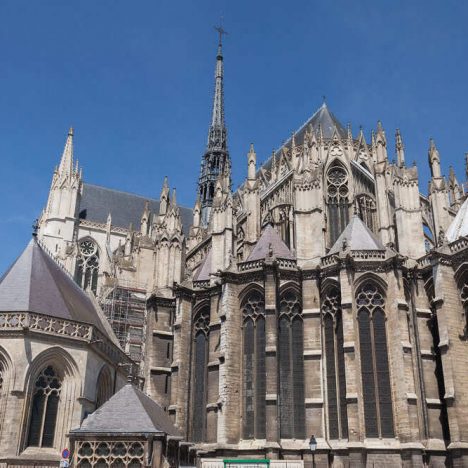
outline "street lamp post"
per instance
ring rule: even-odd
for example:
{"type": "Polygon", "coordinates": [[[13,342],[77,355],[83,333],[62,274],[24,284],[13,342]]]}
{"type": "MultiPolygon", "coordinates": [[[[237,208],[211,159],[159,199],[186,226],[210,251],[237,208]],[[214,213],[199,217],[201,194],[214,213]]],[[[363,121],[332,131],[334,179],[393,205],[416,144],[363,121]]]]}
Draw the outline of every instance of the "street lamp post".
{"type": "Polygon", "coordinates": [[[313,434],[310,438],[309,443],[310,450],[312,453],[312,468],[315,468],[315,453],[317,446],[317,440],[316,440],[314,435],[313,434]]]}

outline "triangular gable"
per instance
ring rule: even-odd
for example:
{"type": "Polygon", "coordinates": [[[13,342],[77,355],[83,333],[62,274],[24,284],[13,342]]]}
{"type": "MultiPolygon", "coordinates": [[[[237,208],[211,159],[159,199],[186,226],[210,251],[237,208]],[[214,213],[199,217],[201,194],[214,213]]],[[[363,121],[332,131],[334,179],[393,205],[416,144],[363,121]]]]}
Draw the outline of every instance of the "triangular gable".
{"type": "Polygon", "coordinates": [[[336,254],[343,250],[343,245],[348,249],[355,251],[364,250],[373,250],[384,251],[385,248],[381,242],[359,217],[358,215],[354,215],[329,252],[329,254],[336,254]]]}
{"type": "Polygon", "coordinates": [[[277,232],[270,223],[266,227],[248,258],[247,261],[251,261],[263,259],[270,257],[273,257],[287,259],[295,259],[288,247],[282,240],[277,232]]]}

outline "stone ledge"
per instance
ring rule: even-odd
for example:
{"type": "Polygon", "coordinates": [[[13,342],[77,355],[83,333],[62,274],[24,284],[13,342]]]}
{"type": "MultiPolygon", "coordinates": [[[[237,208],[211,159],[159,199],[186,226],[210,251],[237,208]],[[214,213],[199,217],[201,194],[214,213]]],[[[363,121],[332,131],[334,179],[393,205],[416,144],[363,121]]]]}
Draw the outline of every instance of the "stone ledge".
{"type": "Polygon", "coordinates": [[[436,398],[426,398],[426,404],[429,406],[434,406],[439,407],[442,405],[442,401],[440,399],[436,398]]]}
{"type": "Polygon", "coordinates": [[[407,341],[402,341],[401,344],[403,351],[408,352],[406,351],[411,351],[412,347],[413,347],[411,343],[407,341]]]}
{"type": "Polygon", "coordinates": [[[275,345],[265,346],[265,353],[271,355],[276,355],[277,349],[275,345]]]}
{"type": "Polygon", "coordinates": [[[433,350],[421,349],[420,353],[422,358],[426,358],[433,359],[435,358],[435,354],[431,351],[433,350]]]}
{"type": "Polygon", "coordinates": [[[308,407],[322,407],[323,405],[323,399],[321,398],[306,398],[305,401],[305,406],[308,407]]]}
{"type": "Polygon", "coordinates": [[[400,310],[404,311],[408,311],[409,309],[408,303],[406,301],[402,300],[397,300],[397,308],[400,310]]]}
{"type": "Polygon", "coordinates": [[[416,401],[418,400],[418,396],[414,393],[410,392],[407,392],[406,395],[407,400],[410,401],[416,401]]]}
{"type": "Polygon", "coordinates": [[[343,343],[343,348],[344,352],[354,352],[355,350],[355,342],[353,341],[347,341],[343,343]]]}
{"type": "Polygon", "coordinates": [[[426,318],[431,318],[432,314],[432,312],[430,309],[422,308],[416,308],[416,311],[417,317],[426,318]]]}
{"type": "Polygon", "coordinates": [[[206,405],[206,409],[209,411],[218,411],[218,407],[219,408],[217,403],[210,403],[206,405]]]}
{"type": "Polygon", "coordinates": [[[320,308],[311,308],[309,309],[303,309],[302,313],[303,317],[319,317],[321,313],[320,308]]]}
{"type": "Polygon", "coordinates": [[[266,394],[265,396],[265,400],[268,401],[277,401],[277,394],[266,394]]]}
{"type": "Polygon", "coordinates": [[[321,358],[322,354],[322,352],[320,349],[314,350],[308,349],[310,350],[304,350],[303,354],[304,358],[321,358]]]}
{"type": "Polygon", "coordinates": [[[207,367],[210,368],[219,367],[220,362],[219,361],[218,359],[210,362],[208,362],[207,367]]]}
{"type": "Polygon", "coordinates": [[[346,397],[345,395],[346,401],[348,403],[357,403],[358,401],[358,394],[356,393],[346,393],[346,397]]]}
{"type": "Polygon", "coordinates": [[[168,336],[172,337],[174,335],[172,331],[158,330],[153,329],[153,336],[156,335],[168,336]]]}
{"type": "Polygon", "coordinates": [[[151,373],[156,372],[168,373],[169,375],[171,372],[171,367],[151,367],[150,370],[151,373]]]}

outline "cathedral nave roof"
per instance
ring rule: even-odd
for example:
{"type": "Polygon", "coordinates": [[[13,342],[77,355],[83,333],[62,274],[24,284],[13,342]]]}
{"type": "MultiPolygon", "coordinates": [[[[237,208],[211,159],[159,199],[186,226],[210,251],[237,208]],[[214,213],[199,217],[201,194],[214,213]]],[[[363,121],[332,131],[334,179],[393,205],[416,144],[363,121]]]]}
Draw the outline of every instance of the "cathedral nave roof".
{"type": "MultiPolygon", "coordinates": [[[[112,224],[119,227],[126,228],[131,224],[134,226],[139,226],[146,201],[148,201],[148,208],[153,214],[159,212],[159,200],[148,198],[138,195],[90,184],[84,183],[80,206],[80,219],[84,219],[104,224],[106,224],[107,218],[110,212],[112,217],[112,224]]],[[[184,234],[188,234],[192,220],[192,210],[185,207],[179,206],[180,213],[184,234]]]]}

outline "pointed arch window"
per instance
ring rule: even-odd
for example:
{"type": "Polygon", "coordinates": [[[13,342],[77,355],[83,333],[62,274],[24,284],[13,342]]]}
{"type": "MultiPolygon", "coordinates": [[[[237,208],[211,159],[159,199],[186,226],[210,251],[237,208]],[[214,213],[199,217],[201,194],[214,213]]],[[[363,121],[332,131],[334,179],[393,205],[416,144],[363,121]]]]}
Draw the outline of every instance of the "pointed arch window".
{"type": "Polygon", "coordinates": [[[35,383],[32,396],[31,409],[29,424],[27,446],[44,447],[53,447],[54,439],[62,382],[58,374],[52,366],[46,366],[39,375],[35,383]]]}
{"type": "Polygon", "coordinates": [[[328,222],[328,227],[330,247],[335,243],[341,233],[349,222],[349,200],[348,173],[341,165],[335,164],[329,170],[326,177],[327,187],[327,200],[328,222]]]}
{"type": "Polygon", "coordinates": [[[243,439],[266,439],[266,374],[265,351],[266,342],[265,327],[265,307],[263,295],[258,291],[252,291],[242,303],[243,319],[243,399],[244,403],[243,414],[243,439]]]}
{"type": "Polygon", "coordinates": [[[111,374],[108,367],[104,367],[101,371],[98,378],[97,383],[96,405],[96,409],[103,405],[112,395],[112,379],[111,374]]]}
{"type": "Polygon", "coordinates": [[[362,221],[366,224],[369,229],[375,233],[377,228],[376,223],[376,205],[374,199],[370,196],[366,194],[361,194],[356,197],[357,201],[358,214],[362,221]]]}
{"type": "Polygon", "coordinates": [[[194,345],[193,380],[193,393],[192,430],[192,440],[195,442],[201,442],[205,439],[206,431],[206,409],[207,379],[208,347],[209,331],[210,311],[207,305],[195,315],[194,322],[194,345]]]}
{"type": "Polygon", "coordinates": [[[99,252],[96,243],[90,239],[84,239],[79,242],[79,255],[77,259],[75,274],[75,280],[84,290],[91,289],[95,295],[97,291],[97,286],[99,266],[99,252]]]}
{"type": "Polygon", "coordinates": [[[341,297],[338,289],[332,288],[325,296],[322,303],[322,310],[324,334],[326,369],[328,421],[329,435],[329,439],[339,439],[348,437],[348,425],[346,395],[346,385],[343,328],[342,312],[341,305],[341,297]]]}
{"type": "Polygon", "coordinates": [[[304,377],[303,352],[303,330],[302,309],[299,296],[293,291],[285,291],[280,300],[279,331],[278,335],[279,353],[280,395],[279,401],[280,417],[280,428],[281,438],[296,438],[301,439],[305,438],[304,377]]]}
{"type": "Polygon", "coordinates": [[[374,283],[366,283],[358,290],[356,298],[358,313],[359,336],[364,410],[366,437],[394,437],[394,429],[390,379],[386,330],[385,305],[385,298],[374,283]]]}

